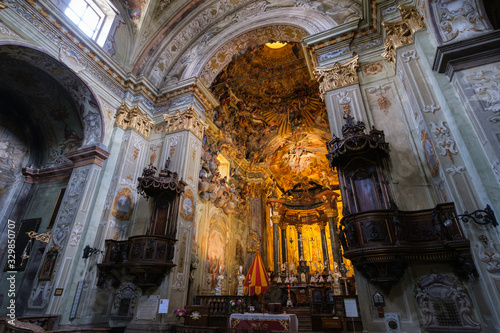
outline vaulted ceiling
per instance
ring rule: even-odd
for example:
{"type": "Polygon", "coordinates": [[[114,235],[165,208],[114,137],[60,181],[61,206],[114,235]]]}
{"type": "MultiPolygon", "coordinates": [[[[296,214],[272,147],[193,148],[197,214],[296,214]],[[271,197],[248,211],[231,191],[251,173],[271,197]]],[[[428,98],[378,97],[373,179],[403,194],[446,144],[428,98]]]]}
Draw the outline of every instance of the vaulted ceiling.
{"type": "Polygon", "coordinates": [[[120,10],[125,24],[119,26],[115,39],[117,52],[115,59],[122,64],[124,68],[130,68],[134,74],[147,76],[158,88],[193,76],[204,77],[204,84],[209,85],[220,71],[230,62],[232,55],[250,46],[261,45],[270,40],[283,40],[299,42],[306,36],[328,30],[338,25],[361,18],[361,0],[324,0],[320,1],[302,0],[211,0],[207,1],[195,0],[113,0],[116,7],[120,10]],[[208,69],[213,73],[207,74],[208,69]]]}

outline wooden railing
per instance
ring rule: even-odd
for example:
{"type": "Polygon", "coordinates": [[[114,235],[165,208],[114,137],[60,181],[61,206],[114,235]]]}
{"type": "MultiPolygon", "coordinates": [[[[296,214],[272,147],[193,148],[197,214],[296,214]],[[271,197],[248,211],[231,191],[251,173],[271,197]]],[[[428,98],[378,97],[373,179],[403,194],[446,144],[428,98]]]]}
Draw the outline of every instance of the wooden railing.
{"type": "Polygon", "coordinates": [[[409,264],[419,262],[434,262],[439,261],[453,265],[457,274],[461,274],[465,277],[471,274],[476,274],[475,268],[470,256],[470,242],[465,237],[456,217],[454,203],[439,204],[433,209],[414,211],[384,210],[377,210],[347,215],[341,220],[342,229],[339,236],[344,250],[344,257],[352,261],[353,265],[364,275],[367,280],[378,286],[387,294],[395,283],[400,279],[404,271],[409,264]]]}
{"type": "Polygon", "coordinates": [[[163,236],[142,235],[140,236],[134,236],[125,241],[106,240],[105,245],[105,253],[102,263],[98,265],[100,272],[100,282],[108,276],[116,279],[122,274],[110,274],[111,271],[117,271],[123,273],[129,273],[134,275],[138,278],[136,285],[140,287],[147,287],[161,284],[164,277],[175,264],[172,262],[174,254],[174,244],[178,240],[163,236]]]}

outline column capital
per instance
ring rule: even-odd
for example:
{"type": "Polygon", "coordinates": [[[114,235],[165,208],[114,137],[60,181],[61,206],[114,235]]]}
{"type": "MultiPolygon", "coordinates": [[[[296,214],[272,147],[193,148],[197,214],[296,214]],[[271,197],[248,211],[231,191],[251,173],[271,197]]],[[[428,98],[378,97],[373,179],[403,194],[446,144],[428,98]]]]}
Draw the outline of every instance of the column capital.
{"type": "Polygon", "coordinates": [[[298,224],[296,225],[295,226],[295,227],[297,231],[302,233],[303,225],[299,224],[298,224]]]}
{"type": "Polygon", "coordinates": [[[383,22],[382,25],[386,31],[386,37],[384,41],[385,52],[381,55],[385,60],[392,63],[395,68],[396,64],[396,49],[401,46],[413,43],[413,37],[415,32],[426,27],[423,18],[419,13],[415,6],[399,6],[398,8],[401,14],[402,20],[397,22],[383,22]]]}
{"type": "Polygon", "coordinates": [[[286,230],[287,226],[288,228],[288,223],[284,222],[280,222],[279,225],[280,229],[282,230],[286,230]]]}
{"type": "Polygon", "coordinates": [[[336,209],[328,208],[324,210],[324,212],[327,216],[329,218],[333,218],[338,216],[338,211],[336,209]]]}
{"type": "Polygon", "coordinates": [[[147,139],[149,138],[152,129],[155,123],[149,119],[146,113],[141,112],[138,106],[129,109],[125,103],[123,103],[119,108],[115,117],[115,126],[118,126],[125,130],[130,128],[134,130],[142,136],[147,139]]]}
{"type": "Polygon", "coordinates": [[[206,126],[202,120],[196,113],[193,107],[189,107],[182,111],[177,110],[174,114],[163,114],[163,117],[166,124],[166,134],[180,131],[185,130],[191,131],[198,139],[202,140],[206,126]]]}
{"type": "Polygon", "coordinates": [[[314,75],[319,84],[319,88],[321,95],[322,99],[324,99],[324,95],[327,91],[339,88],[345,86],[360,82],[357,74],[357,70],[359,67],[359,57],[357,54],[356,56],[347,61],[343,63],[336,62],[332,67],[317,67],[314,71],[314,75]]]}
{"type": "Polygon", "coordinates": [[[322,221],[318,222],[318,224],[320,228],[320,230],[325,230],[326,226],[327,226],[327,222],[325,221],[322,221]]]}
{"type": "Polygon", "coordinates": [[[275,224],[279,225],[280,223],[279,224],[281,217],[280,215],[273,215],[272,214],[271,219],[273,223],[273,225],[275,224]]]}

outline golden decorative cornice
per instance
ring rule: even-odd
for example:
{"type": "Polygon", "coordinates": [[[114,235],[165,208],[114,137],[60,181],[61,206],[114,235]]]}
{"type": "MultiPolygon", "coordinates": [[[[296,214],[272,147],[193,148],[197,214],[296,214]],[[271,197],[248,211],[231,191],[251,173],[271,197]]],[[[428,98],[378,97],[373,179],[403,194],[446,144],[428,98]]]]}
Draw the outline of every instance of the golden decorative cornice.
{"type": "Polygon", "coordinates": [[[166,134],[171,133],[179,131],[186,130],[191,131],[198,139],[202,140],[206,126],[199,116],[195,112],[194,108],[189,107],[182,112],[178,110],[173,114],[163,114],[164,119],[166,123],[166,134]]]}
{"type": "Polygon", "coordinates": [[[385,52],[381,55],[385,60],[392,63],[395,68],[396,62],[396,49],[401,46],[413,43],[414,39],[413,38],[415,32],[426,27],[422,17],[414,6],[399,6],[398,8],[401,14],[402,20],[397,22],[383,22],[382,25],[386,31],[386,37],[384,42],[385,52]]]}
{"type": "Polygon", "coordinates": [[[422,17],[415,6],[404,6],[400,5],[398,8],[401,14],[402,20],[408,25],[411,30],[413,34],[417,31],[426,28],[426,24],[425,26],[423,15],[422,17]]]}
{"type": "Polygon", "coordinates": [[[324,212],[327,216],[329,218],[333,218],[338,216],[338,211],[335,209],[327,208],[329,209],[325,209],[324,212]]]}
{"type": "Polygon", "coordinates": [[[273,215],[272,214],[271,219],[273,223],[273,225],[275,224],[279,224],[281,217],[280,215],[273,215]]]}
{"type": "Polygon", "coordinates": [[[145,138],[148,139],[151,133],[151,131],[154,125],[154,121],[150,120],[145,113],[141,112],[138,106],[136,106],[130,109],[123,103],[119,108],[115,117],[115,125],[120,127],[125,130],[129,128],[134,130],[145,138]]]}
{"type": "Polygon", "coordinates": [[[279,223],[279,226],[281,230],[286,230],[287,226],[288,228],[288,223],[282,221],[282,222],[279,223]]]}
{"type": "Polygon", "coordinates": [[[324,230],[326,228],[327,224],[327,222],[323,221],[319,222],[318,223],[319,228],[320,226],[320,230],[324,230]]]}
{"type": "Polygon", "coordinates": [[[314,75],[319,83],[319,88],[321,95],[322,99],[324,99],[324,94],[328,91],[359,82],[358,76],[356,72],[359,67],[359,56],[357,55],[346,62],[341,64],[337,62],[331,67],[317,67],[314,71],[314,75]]]}

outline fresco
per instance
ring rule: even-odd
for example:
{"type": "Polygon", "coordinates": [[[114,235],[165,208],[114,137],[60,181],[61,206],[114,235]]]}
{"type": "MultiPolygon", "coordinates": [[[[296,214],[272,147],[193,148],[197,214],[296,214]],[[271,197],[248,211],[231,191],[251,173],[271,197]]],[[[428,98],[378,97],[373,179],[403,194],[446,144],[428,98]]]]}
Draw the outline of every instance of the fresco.
{"type": "Polygon", "coordinates": [[[211,88],[213,93],[220,100],[220,106],[214,109],[210,116],[213,122],[222,132],[223,137],[217,141],[217,150],[227,149],[237,159],[248,161],[249,169],[261,167],[269,170],[282,192],[292,188],[294,184],[306,177],[319,183],[335,181],[334,175],[330,171],[325,157],[326,151],[325,144],[330,138],[325,105],[321,101],[317,82],[311,78],[306,67],[301,47],[294,43],[288,43],[285,47],[278,49],[271,49],[264,45],[248,49],[234,57],[233,61],[218,75],[211,88]]]}
{"type": "Polygon", "coordinates": [[[4,195],[13,184],[17,178],[21,177],[21,168],[25,166],[29,153],[29,149],[26,143],[27,139],[23,134],[24,131],[20,127],[18,122],[6,117],[0,113],[0,198],[4,195]]]}
{"type": "Polygon", "coordinates": [[[205,272],[210,274],[211,278],[211,287],[215,288],[217,276],[225,272],[225,252],[226,242],[224,241],[224,237],[219,230],[212,229],[208,238],[207,254],[207,258],[205,264],[205,272]]]}

